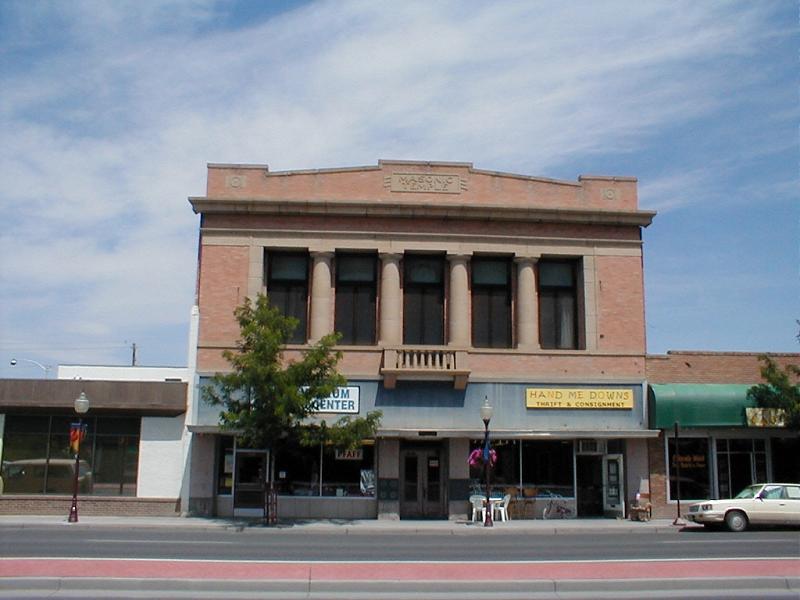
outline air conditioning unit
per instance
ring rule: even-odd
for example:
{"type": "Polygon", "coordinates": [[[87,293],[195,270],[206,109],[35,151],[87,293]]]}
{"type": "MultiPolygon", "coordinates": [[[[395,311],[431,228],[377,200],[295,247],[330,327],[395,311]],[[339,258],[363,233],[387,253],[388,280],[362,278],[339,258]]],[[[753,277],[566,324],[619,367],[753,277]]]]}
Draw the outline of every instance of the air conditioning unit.
{"type": "Polygon", "coordinates": [[[578,441],[577,454],[585,455],[600,454],[606,454],[606,440],[582,439],[578,441]]]}

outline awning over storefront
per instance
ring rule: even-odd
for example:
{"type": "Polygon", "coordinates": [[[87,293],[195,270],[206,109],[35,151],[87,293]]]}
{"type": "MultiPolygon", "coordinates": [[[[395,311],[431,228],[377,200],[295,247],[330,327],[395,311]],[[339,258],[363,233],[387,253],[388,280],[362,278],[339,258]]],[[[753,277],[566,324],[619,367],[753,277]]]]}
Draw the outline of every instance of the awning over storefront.
{"type": "Polygon", "coordinates": [[[677,421],[681,427],[743,427],[747,425],[745,408],[756,406],[747,397],[747,391],[753,386],[730,384],[650,384],[650,403],[651,427],[658,429],[670,429],[677,421]]]}

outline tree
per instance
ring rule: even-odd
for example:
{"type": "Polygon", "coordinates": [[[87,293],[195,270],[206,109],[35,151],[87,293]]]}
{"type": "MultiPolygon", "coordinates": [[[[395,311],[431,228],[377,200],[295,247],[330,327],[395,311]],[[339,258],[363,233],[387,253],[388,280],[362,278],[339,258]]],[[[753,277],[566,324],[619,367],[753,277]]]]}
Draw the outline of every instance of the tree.
{"type": "MultiPolygon", "coordinates": [[[[221,406],[220,423],[223,428],[234,431],[243,446],[268,449],[270,460],[266,478],[269,490],[273,489],[275,453],[292,438],[305,445],[328,443],[344,448],[355,448],[362,440],[375,436],[382,414],[378,411],[369,413],[365,418],[344,417],[332,424],[313,416],[316,400],[330,396],[337,387],[345,385],[346,380],[336,369],[342,354],[334,349],[340,334],[325,335],[320,341],[303,352],[300,360],[290,361],[284,360],[284,350],[298,321],[281,313],[279,309],[270,305],[266,295],[259,294],[254,303],[247,297],[234,313],[241,332],[236,351],[227,350],[222,353],[231,366],[231,372],[217,374],[203,391],[205,399],[213,405],[221,406]]],[[[275,515],[269,515],[269,503],[265,496],[265,519],[274,522],[275,515]]]]}
{"type": "Polygon", "coordinates": [[[800,430],[800,367],[790,364],[783,369],[767,355],[763,355],[758,358],[763,364],[761,368],[761,375],[766,383],[755,385],[748,390],[748,398],[756,403],[758,407],[776,409],[784,411],[786,427],[800,430]]]}

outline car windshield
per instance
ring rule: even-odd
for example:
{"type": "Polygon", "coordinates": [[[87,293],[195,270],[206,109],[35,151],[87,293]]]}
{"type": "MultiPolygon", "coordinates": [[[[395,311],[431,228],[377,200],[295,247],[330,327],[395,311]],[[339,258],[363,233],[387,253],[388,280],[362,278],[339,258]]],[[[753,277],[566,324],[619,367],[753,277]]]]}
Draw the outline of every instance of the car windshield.
{"type": "Polygon", "coordinates": [[[762,485],[752,485],[745,488],[734,497],[737,499],[745,499],[754,498],[757,492],[761,489],[762,485]]]}

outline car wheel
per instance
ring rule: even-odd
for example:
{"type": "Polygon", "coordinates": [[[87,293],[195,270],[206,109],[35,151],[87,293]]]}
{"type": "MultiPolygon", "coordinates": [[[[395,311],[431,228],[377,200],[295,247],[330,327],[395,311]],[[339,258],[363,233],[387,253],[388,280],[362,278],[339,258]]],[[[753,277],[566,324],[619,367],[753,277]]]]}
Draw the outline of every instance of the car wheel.
{"type": "Polygon", "coordinates": [[[746,516],[743,512],[736,510],[727,513],[725,519],[726,525],[730,531],[737,532],[742,532],[748,527],[748,520],[746,516]]]}

